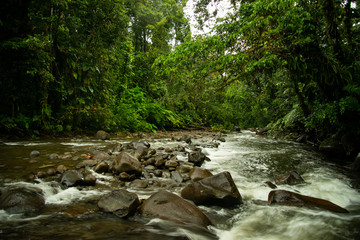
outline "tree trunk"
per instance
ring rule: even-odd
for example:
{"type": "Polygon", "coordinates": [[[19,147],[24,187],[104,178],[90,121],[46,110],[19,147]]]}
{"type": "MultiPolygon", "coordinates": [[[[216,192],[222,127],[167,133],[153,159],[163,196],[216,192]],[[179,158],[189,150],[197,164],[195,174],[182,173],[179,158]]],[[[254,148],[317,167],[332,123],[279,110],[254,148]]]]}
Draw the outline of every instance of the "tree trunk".
{"type": "Polygon", "coordinates": [[[310,115],[310,111],[308,106],[305,102],[304,96],[303,95],[300,91],[298,83],[297,78],[293,76],[294,75],[290,73],[290,78],[293,84],[294,91],[295,91],[299,104],[303,112],[305,117],[308,117],[310,115]]]}

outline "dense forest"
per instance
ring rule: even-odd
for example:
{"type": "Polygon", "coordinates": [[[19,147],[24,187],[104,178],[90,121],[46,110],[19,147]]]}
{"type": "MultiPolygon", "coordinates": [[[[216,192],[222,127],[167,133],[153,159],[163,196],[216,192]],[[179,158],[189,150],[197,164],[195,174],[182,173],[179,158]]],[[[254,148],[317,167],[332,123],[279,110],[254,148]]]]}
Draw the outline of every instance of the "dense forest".
{"type": "Polygon", "coordinates": [[[200,28],[211,18],[217,21],[209,34],[196,35],[191,33],[189,21],[184,12],[187,0],[6,0],[2,3],[0,18],[0,85],[0,130],[5,134],[39,135],[44,132],[55,134],[78,131],[93,131],[101,129],[109,131],[153,131],[194,126],[204,126],[221,129],[264,127],[273,131],[284,131],[304,133],[314,138],[323,138],[339,132],[349,132],[360,134],[360,1],[318,0],[254,0],[248,1],[232,0],[227,17],[216,19],[216,12],[209,11],[208,5],[222,2],[217,0],[197,0],[195,12],[200,28]]]}

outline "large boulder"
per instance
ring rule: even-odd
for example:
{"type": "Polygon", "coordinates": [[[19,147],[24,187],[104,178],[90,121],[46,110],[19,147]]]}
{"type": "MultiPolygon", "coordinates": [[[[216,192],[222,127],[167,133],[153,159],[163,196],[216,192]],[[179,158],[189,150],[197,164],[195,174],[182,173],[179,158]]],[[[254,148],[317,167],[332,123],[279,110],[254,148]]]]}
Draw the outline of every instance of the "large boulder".
{"type": "Polygon", "coordinates": [[[198,208],[189,202],[174,194],[166,191],[159,191],[151,196],[149,199],[145,200],[140,209],[141,214],[145,217],[154,218],[159,218],[171,221],[195,225],[201,227],[206,227],[212,224],[208,217],[198,208]]]}
{"type": "Polygon", "coordinates": [[[102,130],[99,130],[95,135],[95,139],[104,140],[109,140],[110,138],[110,134],[102,130]]]}
{"type": "Polygon", "coordinates": [[[303,195],[297,193],[284,190],[273,190],[269,193],[268,198],[268,202],[270,205],[275,204],[290,206],[293,206],[316,207],[335,212],[342,213],[347,213],[349,212],[345,209],[327,200],[312,197],[303,195]]]}
{"type": "Polygon", "coordinates": [[[140,203],[139,202],[138,196],[134,193],[129,192],[123,189],[119,189],[121,190],[116,190],[106,195],[99,200],[98,205],[99,209],[100,209],[105,212],[109,212],[114,214],[117,216],[122,218],[130,216],[136,212],[136,210],[140,203]]]}
{"type": "Polygon", "coordinates": [[[6,211],[11,214],[27,214],[36,212],[42,209],[45,205],[45,200],[40,189],[34,188],[12,188],[1,192],[0,201],[0,209],[4,209],[6,211]]]}
{"type": "Polygon", "coordinates": [[[213,176],[205,178],[199,181],[191,183],[184,188],[181,192],[181,196],[186,199],[193,201],[195,204],[208,205],[214,205],[226,207],[230,207],[234,206],[238,204],[242,204],[242,198],[229,172],[223,172],[213,176]]]}
{"type": "Polygon", "coordinates": [[[65,172],[64,172],[61,179],[61,183],[67,187],[71,187],[73,186],[80,185],[82,184],[84,179],[83,180],[83,175],[79,172],[75,170],[69,170],[65,172]]]}
{"type": "Polygon", "coordinates": [[[117,155],[113,162],[112,170],[117,173],[127,172],[128,173],[140,173],[141,175],[142,169],[141,162],[136,158],[132,156],[129,153],[125,152],[120,153],[122,154],[117,155]]]}
{"type": "Polygon", "coordinates": [[[194,163],[194,165],[200,167],[202,165],[206,158],[206,155],[201,152],[200,150],[195,150],[197,151],[190,152],[188,155],[188,161],[192,163],[194,163]]]}
{"type": "Polygon", "coordinates": [[[190,177],[192,181],[198,181],[208,177],[210,177],[214,175],[208,170],[203,168],[197,167],[195,167],[190,171],[189,176],[190,177]]]}
{"type": "Polygon", "coordinates": [[[285,184],[292,185],[300,184],[305,182],[303,178],[295,171],[291,171],[277,178],[275,182],[279,185],[285,184]]]}

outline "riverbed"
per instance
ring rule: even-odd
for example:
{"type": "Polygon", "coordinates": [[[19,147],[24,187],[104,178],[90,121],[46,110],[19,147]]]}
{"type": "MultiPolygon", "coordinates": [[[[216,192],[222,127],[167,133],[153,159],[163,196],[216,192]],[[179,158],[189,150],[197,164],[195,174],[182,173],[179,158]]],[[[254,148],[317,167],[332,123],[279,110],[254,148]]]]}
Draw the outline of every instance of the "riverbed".
{"type": "MultiPolygon", "coordinates": [[[[0,148],[0,175],[1,187],[16,185],[41,188],[45,196],[46,208],[38,216],[27,216],[16,214],[9,214],[0,209],[0,239],[158,239],[222,239],[226,240],[235,239],[302,239],[360,239],[360,192],[353,180],[346,173],[346,169],[325,161],[323,156],[307,146],[296,142],[277,140],[256,136],[254,132],[244,131],[245,132],[228,134],[217,148],[204,147],[202,151],[212,160],[205,163],[202,167],[208,169],[214,174],[226,171],[230,173],[245,203],[235,208],[208,207],[198,206],[214,222],[214,226],[209,227],[209,231],[205,232],[157,219],[145,219],[137,215],[128,219],[121,219],[112,215],[99,212],[96,204],[99,197],[118,187],[113,181],[113,177],[94,173],[98,180],[97,186],[90,188],[62,188],[56,181],[44,180],[30,181],[31,176],[41,169],[62,164],[74,169],[80,160],[75,158],[49,160],[48,155],[54,153],[61,155],[74,155],[86,154],[94,149],[106,151],[117,142],[127,143],[134,139],[118,138],[104,141],[87,138],[70,139],[66,138],[11,142],[6,142],[0,148]],[[283,189],[314,197],[325,199],[347,209],[350,213],[335,213],[319,209],[285,206],[271,206],[267,204],[267,198],[271,189],[264,182],[269,181],[274,182],[277,177],[291,170],[297,171],[306,182],[298,185],[279,185],[283,189]],[[42,153],[34,160],[28,156],[33,149],[42,153]]],[[[145,139],[150,143],[152,148],[166,148],[181,145],[187,148],[187,143],[165,137],[145,139]]],[[[145,199],[158,190],[157,188],[137,189],[125,186],[129,191],[137,193],[139,197],[145,199]]],[[[175,187],[167,190],[179,194],[182,188],[175,187]]],[[[186,155],[180,154],[179,159],[186,159],[186,155]]]]}

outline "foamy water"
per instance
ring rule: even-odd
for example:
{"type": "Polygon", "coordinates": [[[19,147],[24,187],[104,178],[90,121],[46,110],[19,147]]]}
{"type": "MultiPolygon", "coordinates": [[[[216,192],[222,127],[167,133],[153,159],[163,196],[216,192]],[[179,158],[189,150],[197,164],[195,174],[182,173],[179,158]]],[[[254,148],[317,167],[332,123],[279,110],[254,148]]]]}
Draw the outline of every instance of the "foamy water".
{"type": "Polygon", "coordinates": [[[264,139],[254,136],[250,131],[240,136],[230,138],[227,143],[223,144],[217,149],[207,149],[212,162],[205,164],[215,172],[229,171],[246,203],[245,211],[240,210],[227,221],[232,225],[228,229],[214,228],[221,239],[227,240],[236,239],[274,239],[278,240],[287,239],[352,239],[359,234],[359,230],[354,229],[353,224],[360,229],[360,192],[352,187],[348,178],[339,172],[331,168],[331,164],[324,163],[310,151],[306,150],[300,145],[288,142],[280,142],[268,139],[264,139]],[[349,210],[350,214],[340,214],[318,209],[311,209],[296,207],[260,205],[253,200],[267,201],[268,193],[272,190],[264,184],[265,180],[274,182],[275,176],[284,173],[282,169],[289,171],[294,170],[301,172],[306,183],[293,186],[278,186],[282,189],[298,192],[304,195],[325,199],[349,210]],[[285,167],[278,166],[283,160],[285,167]]]}

